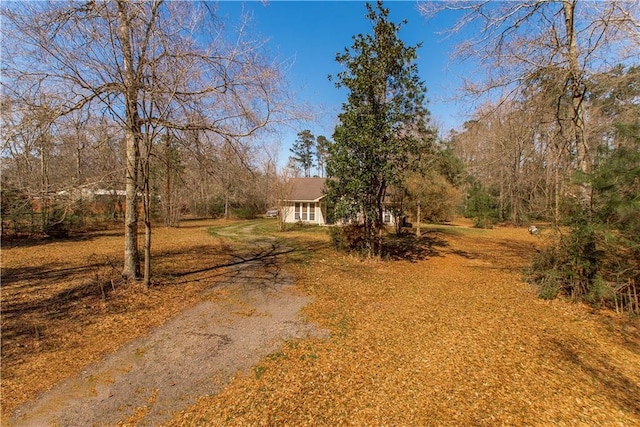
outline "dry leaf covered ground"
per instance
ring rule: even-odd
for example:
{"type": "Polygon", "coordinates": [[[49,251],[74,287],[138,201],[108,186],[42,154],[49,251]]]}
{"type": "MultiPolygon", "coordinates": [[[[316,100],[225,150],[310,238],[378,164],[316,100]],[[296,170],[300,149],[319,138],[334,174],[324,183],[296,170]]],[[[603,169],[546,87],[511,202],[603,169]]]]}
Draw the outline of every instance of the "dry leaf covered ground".
{"type": "Polygon", "coordinates": [[[178,229],[157,228],[154,232],[154,267],[156,281],[150,289],[146,290],[137,285],[125,285],[118,282],[124,244],[121,231],[101,231],[66,240],[2,241],[2,388],[1,403],[3,420],[19,405],[32,399],[55,384],[117,349],[133,338],[143,335],[169,318],[202,299],[202,291],[215,285],[220,272],[206,268],[223,264],[228,260],[228,249],[221,240],[211,238],[206,232],[212,221],[193,221],[178,229]]]}
{"type": "MultiPolygon", "coordinates": [[[[463,224],[428,228],[422,239],[390,239],[391,253],[382,261],[365,261],[332,251],[325,229],[301,229],[279,235],[293,250],[284,266],[295,276],[298,288],[315,298],[301,315],[331,332],[329,338],[294,340],[263,359],[247,373],[237,375],[219,395],[202,397],[194,407],[173,417],[173,425],[640,425],[640,336],[638,320],[595,311],[584,306],[561,301],[542,301],[522,279],[522,269],[542,239],[527,234],[526,229],[504,228],[480,231],[463,224]]],[[[116,233],[89,236],[85,239],[2,247],[2,403],[3,417],[17,406],[159,324],[202,299],[202,291],[216,285],[221,276],[215,266],[226,263],[231,241],[206,235],[211,222],[190,222],[178,230],[157,229],[154,240],[157,282],[146,292],[131,286],[109,285],[121,255],[122,236],[116,233]]],[[[257,222],[251,233],[264,233],[274,222],[257,222]]]]}
{"type": "Polygon", "coordinates": [[[332,252],[318,235],[313,255],[291,261],[299,286],[316,298],[305,310],[307,318],[332,331],[330,339],[291,341],[286,347],[263,360],[250,375],[239,375],[220,395],[202,398],[196,406],[173,419],[173,425],[420,425],[623,425],[640,425],[640,337],[637,320],[611,316],[570,302],[537,300],[534,290],[522,281],[522,269],[541,239],[527,234],[526,229],[505,228],[480,230],[452,226],[430,228],[422,239],[409,244],[399,242],[387,261],[365,261],[332,252]]]}

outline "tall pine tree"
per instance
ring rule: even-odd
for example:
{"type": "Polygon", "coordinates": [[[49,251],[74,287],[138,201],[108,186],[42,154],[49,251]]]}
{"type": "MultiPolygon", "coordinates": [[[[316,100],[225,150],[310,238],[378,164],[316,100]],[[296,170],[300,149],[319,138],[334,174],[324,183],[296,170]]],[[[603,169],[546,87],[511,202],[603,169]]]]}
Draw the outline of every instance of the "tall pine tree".
{"type": "Polygon", "coordinates": [[[411,168],[427,135],[428,112],[425,106],[425,85],[419,78],[416,64],[417,50],[420,46],[408,47],[398,38],[401,25],[389,21],[389,12],[379,0],[375,8],[367,2],[367,16],[373,26],[373,33],[355,36],[352,47],[337,55],[336,60],[346,68],[336,76],[336,86],[348,89],[349,93],[334,134],[327,165],[327,173],[332,179],[328,180],[329,194],[335,205],[334,218],[339,219],[357,219],[363,223],[363,236],[369,256],[379,256],[382,250],[383,220],[385,197],[390,186],[400,186],[407,170],[411,168]]]}
{"type": "Polygon", "coordinates": [[[297,138],[293,146],[290,150],[293,154],[290,158],[294,163],[302,169],[305,177],[311,177],[311,170],[313,166],[313,160],[315,153],[315,146],[316,142],[315,137],[310,130],[303,130],[297,134],[297,138]]]}

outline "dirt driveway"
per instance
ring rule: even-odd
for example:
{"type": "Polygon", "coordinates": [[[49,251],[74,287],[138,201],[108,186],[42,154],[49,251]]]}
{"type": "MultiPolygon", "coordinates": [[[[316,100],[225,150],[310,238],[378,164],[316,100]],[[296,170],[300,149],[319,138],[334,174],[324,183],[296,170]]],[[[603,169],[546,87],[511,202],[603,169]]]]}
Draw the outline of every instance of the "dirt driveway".
{"type": "Polygon", "coordinates": [[[289,250],[268,239],[246,242],[251,230],[247,229],[239,232],[246,244],[244,251],[236,253],[219,286],[210,291],[207,300],[179,314],[144,337],[135,340],[78,375],[65,381],[41,396],[38,400],[18,408],[11,421],[15,426],[37,426],[50,425],[75,426],[132,424],[141,425],[158,425],[170,419],[172,414],[193,405],[197,398],[217,393],[230,378],[240,371],[247,371],[262,357],[276,350],[287,339],[315,336],[321,337],[326,334],[299,318],[299,310],[310,302],[310,298],[294,290],[292,276],[281,269],[280,257],[289,250]]]}

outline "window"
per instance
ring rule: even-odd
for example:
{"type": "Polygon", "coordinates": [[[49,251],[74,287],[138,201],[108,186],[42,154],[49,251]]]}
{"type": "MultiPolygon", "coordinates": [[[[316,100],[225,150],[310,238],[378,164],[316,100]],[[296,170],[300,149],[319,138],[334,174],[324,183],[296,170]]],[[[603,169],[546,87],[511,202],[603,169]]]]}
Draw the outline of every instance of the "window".
{"type": "Polygon", "coordinates": [[[294,206],[294,219],[297,221],[315,221],[316,216],[315,211],[316,203],[304,203],[296,202],[294,206]]]}
{"type": "Polygon", "coordinates": [[[389,211],[385,210],[384,213],[383,222],[386,223],[390,223],[391,221],[391,213],[389,211]]]}
{"type": "Polygon", "coordinates": [[[315,210],[316,204],[314,203],[310,203],[309,206],[309,220],[311,221],[315,221],[315,210]]]}

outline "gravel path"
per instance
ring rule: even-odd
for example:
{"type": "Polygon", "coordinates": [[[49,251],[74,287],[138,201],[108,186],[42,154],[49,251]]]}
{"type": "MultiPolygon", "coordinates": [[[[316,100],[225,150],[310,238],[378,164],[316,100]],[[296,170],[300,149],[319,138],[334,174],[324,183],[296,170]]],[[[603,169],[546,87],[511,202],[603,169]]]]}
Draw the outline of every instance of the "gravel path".
{"type": "Polygon", "coordinates": [[[129,422],[138,425],[158,425],[170,419],[171,415],[192,405],[198,397],[215,394],[239,371],[247,371],[262,357],[277,350],[285,340],[327,334],[300,320],[298,313],[311,299],[299,293],[293,288],[291,275],[279,268],[278,256],[287,250],[267,241],[254,241],[251,249],[235,256],[237,263],[227,271],[225,281],[211,294],[212,300],[203,302],[173,318],[147,336],[133,341],[99,363],[88,368],[78,376],[67,380],[41,396],[37,401],[17,409],[11,424],[18,426],[37,426],[50,425],[73,426],[110,425],[129,422]]]}

